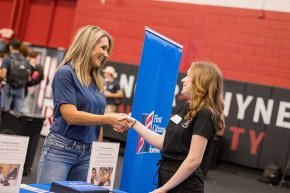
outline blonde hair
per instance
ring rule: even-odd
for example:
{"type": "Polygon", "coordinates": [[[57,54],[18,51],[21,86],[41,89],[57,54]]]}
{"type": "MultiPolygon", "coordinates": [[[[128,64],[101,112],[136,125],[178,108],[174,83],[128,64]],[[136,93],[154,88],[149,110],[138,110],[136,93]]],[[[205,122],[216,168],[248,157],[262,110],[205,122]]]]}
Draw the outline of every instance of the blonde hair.
{"type": "MultiPolygon", "coordinates": [[[[91,79],[90,75],[88,73],[89,68],[90,68],[89,64],[91,59],[91,52],[100,41],[101,37],[107,37],[109,41],[109,45],[108,54],[110,55],[112,51],[113,45],[113,39],[107,32],[103,30],[97,26],[89,25],[80,29],[75,36],[73,41],[66,54],[63,60],[58,68],[62,67],[70,62],[70,64],[75,71],[76,75],[80,81],[82,85],[89,86],[91,79]]],[[[91,75],[100,91],[104,91],[104,81],[101,75],[101,69],[106,61],[105,59],[102,63],[100,68],[92,68],[92,72],[91,75]]]]}
{"type": "Polygon", "coordinates": [[[223,109],[224,111],[223,90],[223,84],[222,75],[220,70],[215,64],[207,62],[200,61],[198,62],[193,62],[190,69],[190,78],[192,85],[192,90],[190,102],[190,109],[185,118],[188,119],[195,117],[196,113],[204,107],[210,110],[213,115],[213,118],[217,124],[217,131],[222,132],[225,126],[224,116],[223,109]]]}

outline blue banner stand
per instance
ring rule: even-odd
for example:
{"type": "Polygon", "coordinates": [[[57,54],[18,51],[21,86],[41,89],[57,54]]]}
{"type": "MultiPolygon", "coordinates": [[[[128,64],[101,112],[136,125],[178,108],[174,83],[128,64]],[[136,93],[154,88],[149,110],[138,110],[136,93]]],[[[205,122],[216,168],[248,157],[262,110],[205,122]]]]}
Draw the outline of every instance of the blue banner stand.
{"type": "MultiPolygon", "coordinates": [[[[145,29],[145,37],[141,60],[137,80],[136,87],[132,109],[132,116],[144,124],[148,128],[160,134],[164,132],[170,118],[175,88],[178,75],[178,71],[182,53],[182,46],[175,42],[147,27],[145,29]]],[[[131,128],[128,133],[121,179],[120,188],[122,190],[131,193],[147,193],[157,188],[157,177],[156,173],[158,168],[156,165],[160,157],[160,151],[146,142],[131,128]]]]}

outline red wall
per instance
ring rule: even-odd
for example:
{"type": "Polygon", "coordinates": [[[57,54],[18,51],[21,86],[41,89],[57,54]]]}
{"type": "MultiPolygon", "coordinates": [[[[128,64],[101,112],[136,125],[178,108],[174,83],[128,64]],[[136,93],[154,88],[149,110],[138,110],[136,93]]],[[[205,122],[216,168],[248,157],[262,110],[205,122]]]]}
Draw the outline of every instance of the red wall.
{"type": "Polygon", "coordinates": [[[144,26],[148,26],[174,40],[184,45],[184,52],[181,69],[183,72],[187,69],[192,60],[197,59],[205,59],[216,62],[222,69],[225,78],[229,79],[275,86],[287,88],[290,88],[290,13],[272,12],[266,10],[264,19],[259,18],[261,11],[244,9],[171,3],[139,0],[124,1],[120,0],[108,1],[102,6],[98,1],[79,0],[76,10],[76,15],[74,25],[74,30],[83,25],[90,24],[96,24],[106,29],[115,37],[116,45],[111,59],[121,62],[139,64],[144,34],[144,26]]]}
{"type": "MultiPolygon", "coordinates": [[[[186,4],[181,4],[143,0],[106,0],[104,5],[98,0],[17,0],[28,2],[28,18],[18,35],[25,40],[34,44],[52,47],[68,47],[72,36],[80,26],[95,24],[105,29],[112,34],[115,40],[115,47],[110,60],[138,65],[141,54],[144,35],[144,27],[147,26],[182,44],[184,48],[181,71],[185,72],[193,59],[204,59],[216,62],[221,68],[225,78],[228,79],[286,88],[290,89],[290,13],[265,11],[265,17],[260,19],[261,11],[257,10],[186,4]]],[[[7,0],[0,0],[0,6],[5,5],[8,9],[12,9],[7,0]]],[[[9,23],[9,19],[1,20],[0,27],[9,23]]],[[[9,16],[8,11],[0,15],[4,15],[9,16]]]]}
{"type": "Polygon", "coordinates": [[[74,17],[74,13],[76,4],[76,0],[32,0],[28,12],[29,12],[28,21],[25,30],[23,39],[34,44],[51,47],[68,47],[70,40],[70,35],[74,17]]]}
{"type": "Polygon", "coordinates": [[[9,23],[11,22],[9,21],[11,17],[12,8],[13,4],[12,5],[12,0],[0,0],[0,29],[2,28],[6,28],[10,27],[9,23]]]}
{"type": "Polygon", "coordinates": [[[0,0],[0,4],[1,10],[0,15],[1,17],[0,24],[0,28],[5,27],[11,27],[15,32],[15,37],[16,37],[24,41],[29,42],[36,45],[52,47],[68,47],[70,43],[70,36],[74,18],[77,0],[0,0]],[[6,8],[2,10],[2,7],[6,8]]]}

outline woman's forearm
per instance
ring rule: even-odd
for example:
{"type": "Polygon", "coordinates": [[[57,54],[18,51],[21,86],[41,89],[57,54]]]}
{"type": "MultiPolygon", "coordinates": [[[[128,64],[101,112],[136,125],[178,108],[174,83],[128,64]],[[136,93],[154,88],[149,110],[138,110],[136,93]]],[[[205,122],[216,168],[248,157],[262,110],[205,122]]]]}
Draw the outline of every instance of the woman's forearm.
{"type": "Polygon", "coordinates": [[[64,119],[68,125],[77,125],[88,126],[101,125],[108,124],[122,131],[127,128],[126,127],[126,121],[119,121],[119,118],[123,116],[123,114],[116,113],[112,113],[103,115],[98,115],[82,111],[78,111],[74,105],[68,104],[64,104],[60,106],[60,111],[64,119]]]}
{"type": "Polygon", "coordinates": [[[149,129],[142,124],[138,121],[135,122],[133,129],[141,136],[150,144],[157,148],[157,149],[162,150],[163,147],[164,135],[161,135],[149,129]]]}
{"type": "Polygon", "coordinates": [[[99,125],[110,124],[110,119],[108,116],[104,115],[97,115],[89,113],[82,111],[79,111],[72,113],[67,116],[66,115],[65,121],[66,119],[67,124],[72,125],[81,125],[88,126],[99,125]]]}

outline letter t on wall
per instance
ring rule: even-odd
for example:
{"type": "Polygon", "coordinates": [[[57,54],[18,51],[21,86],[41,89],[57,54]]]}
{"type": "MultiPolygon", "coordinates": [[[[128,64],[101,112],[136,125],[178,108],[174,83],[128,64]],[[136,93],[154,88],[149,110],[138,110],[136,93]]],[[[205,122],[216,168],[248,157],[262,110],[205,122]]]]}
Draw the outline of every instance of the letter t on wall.
{"type": "Polygon", "coordinates": [[[245,129],[243,128],[234,127],[230,127],[230,131],[234,132],[233,133],[232,141],[231,146],[231,150],[236,151],[238,147],[238,143],[240,134],[241,134],[245,133],[245,129]]]}

